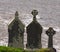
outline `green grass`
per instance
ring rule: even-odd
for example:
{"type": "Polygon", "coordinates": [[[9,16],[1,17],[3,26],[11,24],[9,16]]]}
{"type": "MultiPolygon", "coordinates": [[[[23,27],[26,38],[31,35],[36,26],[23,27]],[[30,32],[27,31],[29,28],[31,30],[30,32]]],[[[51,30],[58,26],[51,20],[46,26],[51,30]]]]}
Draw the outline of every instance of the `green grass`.
{"type": "Polygon", "coordinates": [[[23,49],[19,48],[14,48],[10,47],[0,46],[0,52],[23,52],[23,49]]]}
{"type": "MultiPolygon", "coordinates": [[[[24,50],[20,48],[16,48],[10,47],[0,46],[0,52],[32,52],[28,50],[29,51],[25,50],[24,50]]],[[[43,49],[32,51],[35,52],[49,52],[49,49],[45,48],[41,48],[43,49]]]]}
{"type": "Polygon", "coordinates": [[[35,51],[38,52],[50,52],[50,49],[46,48],[42,48],[42,49],[35,51]]]}
{"type": "Polygon", "coordinates": [[[50,52],[50,49],[46,48],[40,48],[42,49],[38,49],[34,50],[36,49],[30,50],[26,50],[29,52],[50,52]]]}

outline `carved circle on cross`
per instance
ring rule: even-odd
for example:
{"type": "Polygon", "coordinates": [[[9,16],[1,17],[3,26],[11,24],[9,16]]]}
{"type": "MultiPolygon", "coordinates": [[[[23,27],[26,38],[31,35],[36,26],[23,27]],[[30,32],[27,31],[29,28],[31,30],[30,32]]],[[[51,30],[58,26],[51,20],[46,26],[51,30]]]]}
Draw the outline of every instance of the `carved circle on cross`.
{"type": "Polygon", "coordinates": [[[38,15],[38,11],[36,10],[34,10],[30,13],[34,16],[38,15]]]}
{"type": "Polygon", "coordinates": [[[56,32],[52,27],[48,27],[50,28],[46,31],[46,34],[49,36],[54,36],[52,35],[56,34],[56,32]]]}

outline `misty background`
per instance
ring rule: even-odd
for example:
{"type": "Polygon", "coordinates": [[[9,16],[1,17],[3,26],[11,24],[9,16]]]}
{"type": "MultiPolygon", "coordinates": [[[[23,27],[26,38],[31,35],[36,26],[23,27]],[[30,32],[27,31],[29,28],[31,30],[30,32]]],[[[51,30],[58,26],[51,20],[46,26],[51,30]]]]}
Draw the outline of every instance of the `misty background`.
{"type": "MultiPolygon", "coordinates": [[[[14,15],[17,10],[19,13],[19,18],[23,23],[24,25],[25,23],[25,27],[30,23],[31,23],[33,16],[31,15],[31,11],[34,9],[38,10],[37,21],[41,24],[43,28],[42,39],[42,44],[43,48],[46,48],[48,44],[48,37],[45,33],[45,32],[49,27],[53,27],[56,32],[56,35],[55,33],[53,40],[54,38],[54,42],[52,43],[54,43],[54,47],[56,48],[58,52],[60,51],[60,0],[0,0],[0,45],[2,45],[7,46],[8,44],[8,26],[14,18],[14,15]]],[[[24,46],[26,43],[26,35],[28,34],[24,33],[25,36],[24,37],[25,41],[24,39],[24,46]]]]}

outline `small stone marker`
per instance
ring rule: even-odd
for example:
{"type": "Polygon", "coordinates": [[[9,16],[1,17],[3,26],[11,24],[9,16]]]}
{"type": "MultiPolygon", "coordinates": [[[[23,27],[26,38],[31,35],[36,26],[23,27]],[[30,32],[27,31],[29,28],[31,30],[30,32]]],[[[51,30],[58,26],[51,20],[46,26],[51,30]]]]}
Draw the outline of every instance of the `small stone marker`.
{"type": "Polygon", "coordinates": [[[46,32],[46,33],[48,36],[49,37],[48,42],[48,48],[53,48],[53,35],[56,34],[56,31],[52,29],[54,28],[50,27],[49,28],[46,32]]]}

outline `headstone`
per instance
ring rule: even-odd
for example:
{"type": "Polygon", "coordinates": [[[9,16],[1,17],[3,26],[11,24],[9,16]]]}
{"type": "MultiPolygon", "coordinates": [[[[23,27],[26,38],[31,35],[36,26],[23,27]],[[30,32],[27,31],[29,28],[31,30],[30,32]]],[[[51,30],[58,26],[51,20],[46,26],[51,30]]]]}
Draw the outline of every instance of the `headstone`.
{"type": "Polygon", "coordinates": [[[18,15],[19,15],[17,11],[16,11],[15,15],[15,19],[9,24],[8,28],[9,38],[8,42],[8,46],[13,47],[19,48],[23,48],[23,43],[24,31],[24,24],[22,24],[22,23],[19,19],[18,15]]]}
{"type": "Polygon", "coordinates": [[[48,27],[50,28],[46,31],[46,33],[48,36],[49,37],[48,42],[48,48],[53,48],[53,35],[57,32],[55,31],[54,31],[52,27],[48,27]]]}
{"type": "Polygon", "coordinates": [[[42,26],[38,23],[36,19],[36,14],[37,16],[38,12],[37,10],[33,10],[31,13],[33,16],[33,21],[26,27],[27,35],[27,48],[32,48],[30,49],[37,48],[41,48],[42,47],[41,42],[41,38],[42,30],[42,26]]]}

